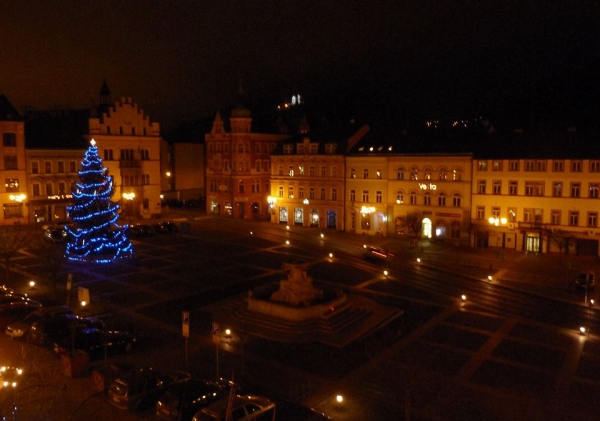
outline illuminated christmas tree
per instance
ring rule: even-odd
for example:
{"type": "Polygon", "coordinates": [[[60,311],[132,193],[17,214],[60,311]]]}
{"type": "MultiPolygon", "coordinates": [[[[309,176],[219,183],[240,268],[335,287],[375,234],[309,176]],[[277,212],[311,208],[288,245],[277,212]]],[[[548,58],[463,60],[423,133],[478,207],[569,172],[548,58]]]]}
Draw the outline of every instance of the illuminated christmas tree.
{"type": "Polygon", "coordinates": [[[66,257],[71,260],[85,262],[108,263],[118,259],[131,257],[133,249],[127,235],[127,226],[118,225],[120,205],[110,200],[114,192],[112,179],[108,174],[108,170],[103,164],[98,154],[96,142],[92,139],[83,159],[79,173],[80,182],[76,184],[73,194],[73,205],[67,208],[75,228],[66,227],[69,237],[66,249],[66,257]]]}

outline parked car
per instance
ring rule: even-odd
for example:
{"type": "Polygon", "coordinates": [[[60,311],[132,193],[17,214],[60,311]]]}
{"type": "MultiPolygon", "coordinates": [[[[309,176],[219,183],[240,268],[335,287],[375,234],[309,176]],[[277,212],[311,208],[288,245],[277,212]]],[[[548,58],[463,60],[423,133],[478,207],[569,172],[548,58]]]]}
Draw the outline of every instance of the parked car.
{"type": "MultiPolygon", "coordinates": [[[[270,400],[263,397],[251,395],[235,395],[231,407],[231,420],[234,421],[271,421],[275,420],[275,404],[270,400]]],[[[200,410],[192,419],[194,421],[225,421],[230,402],[227,396],[200,410]]]]}
{"type": "Polygon", "coordinates": [[[5,334],[14,339],[28,338],[29,333],[33,325],[37,322],[42,322],[57,316],[65,314],[72,314],[72,310],[67,306],[60,306],[56,307],[52,307],[39,309],[28,315],[23,320],[19,320],[10,324],[6,327],[5,334]]]}
{"type": "Polygon", "coordinates": [[[332,418],[312,408],[301,404],[288,401],[278,401],[276,404],[276,412],[275,421],[332,421],[332,418]]]}
{"type": "Polygon", "coordinates": [[[575,284],[578,289],[585,290],[593,290],[595,287],[595,278],[593,272],[581,272],[575,280],[575,284]]]}
{"type": "Polygon", "coordinates": [[[0,285],[0,295],[14,293],[14,289],[4,284],[0,285]]]}
{"type": "Polygon", "coordinates": [[[64,242],[66,239],[68,234],[66,230],[64,228],[60,227],[61,228],[49,228],[44,231],[44,238],[49,241],[56,243],[64,242]]]}
{"type": "Polygon", "coordinates": [[[58,355],[66,354],[73,350],[81,350],[88,353],[90,360],[101,358],[105,355],[105,348],[108,355],[131,352],[135,347],[137,340],[130,332],[102,330],[97,328],[80,328],[75,330],[69,335],[65,337],[59,338],[53,343],[53,350],[58,355]]]}
{"type": "Polygon", "coordinates": [[[41,303],[33,300],[27,301],[22,301],[4,304],[0,307],[0,329],[5,330],[8,325],[16,321],[25,318],[29,314],[41,308],[42,307],[41,303]]]}
{"type": "Polygon", "coordinates": [[[82,328],[94,328],[103,330],[105,327],[103,322],[99,319],[88,317],[83,317],[72,314],[58,314],[53,317],[42,319],[37,321],[32,324],[28,337],[28,342],[42,346],[49,346],[55,342],[61,341],[70,336],[73,331],[82,328]]]}
{"type": "Polygon", "coordinates": [[[156,418],[169,421],[190,421],[195,414],[204,407],[230,393],[231,388],[235,386],[233,382],[221,379],[215,381],[194,379],[189,381],[173,385],[156,403],[156,418]]]}
{"type": "Polygon", "coordinates": [[[18,301],[26,301],[31,299],[25,294],[16,293],[12,292],[14,293],[9,293],[1,295],[0,296],[0,306],[6,304],[6,303],[10,303],[18,301]]]}
{"type": "Polygon", "coordinates": [[[146,236],[155,234],[155,231],[153,227],[149,225],[143,224],[136,224],[129,227],[129,234],[132,236],[146,236]]]}
{"type": "Polygon", "coordinates": [[[178,232],[178,228],[176,224],[174,222],[170,221],[163,221],[158,224],[159,226],[159,231],[157,232],[164,233],[173,233],[178,232]]]}
{"type": "Polygon", "coordinates": [[[379,247],[364,245],[363,247],[365,252],[364,256],[366,260],[377,261],[387,261],[388,258],[393,256],[393,254],[388,252],[384,249],[379,247]]]}
{"type": "Polygon", "coordinates": [[[168,374],[162,372],[151,367],[145,367],[129,373],[115,380],[108,389],[108,401],[113,405],[122,409],[136,410],[141,411],[149,408],[156,404],[156,402],[171,386],[191,380],[191,376],[187,373],[178,371],[174,373],[168,374]]]}

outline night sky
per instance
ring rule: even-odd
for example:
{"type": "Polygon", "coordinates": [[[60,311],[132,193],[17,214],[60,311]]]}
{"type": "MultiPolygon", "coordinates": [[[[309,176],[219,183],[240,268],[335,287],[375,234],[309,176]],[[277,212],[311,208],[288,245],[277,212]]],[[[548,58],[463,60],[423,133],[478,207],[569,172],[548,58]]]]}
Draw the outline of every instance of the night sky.
{"type": "Polygon", "coordinates": [[[95,103],[103,78],[107,80],[114,99],[128,95],[165,128],[210,115],[235,102],[240,79],[247,98],[283,98],[299,91],[307,100],[340,107],[366,118],[385,115],[387,119],[458,117],[482,114],[492,119],[520,124],[592,124],[600,118],[600,2],[580,0],[511,1],[377,0],[278,0],[171,1],[167,0],[42,0],[38,1],[3,1],[0,17],[0,90],[19,108],[86,107],[95,103]]]}

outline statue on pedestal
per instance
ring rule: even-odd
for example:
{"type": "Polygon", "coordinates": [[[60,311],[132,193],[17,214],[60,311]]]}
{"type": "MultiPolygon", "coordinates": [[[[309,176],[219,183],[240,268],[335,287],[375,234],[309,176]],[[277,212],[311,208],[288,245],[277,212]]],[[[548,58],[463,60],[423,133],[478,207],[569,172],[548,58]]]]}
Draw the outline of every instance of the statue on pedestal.
{"type": "Polygon", "coordinates": [[[312,277],[308,276],[306,271],[309,264],[302,262],[297,263],[284,263],[283,268],[287,273],[289,279],[280,281],[280,289],[271,294],[270,300],[282,302],[297,306],[308,306],[323,298],[323,291],[317,288],[312,285],[312,277]]]}

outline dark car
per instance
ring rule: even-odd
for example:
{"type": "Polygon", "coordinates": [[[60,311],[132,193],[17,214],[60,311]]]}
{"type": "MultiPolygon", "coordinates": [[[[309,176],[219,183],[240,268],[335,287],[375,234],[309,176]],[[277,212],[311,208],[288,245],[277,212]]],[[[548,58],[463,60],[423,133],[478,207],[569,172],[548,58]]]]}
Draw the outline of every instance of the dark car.
{"type": "Polygon", "coordinates": [[[64,242],[67,238],[68,233],[67,232],[64,228],[49,228],[44,231],[44,238],[49,241],[56,243],[64,242]]]}
{"type": "Polygon", "coordinates": [[[28,342],[42,346],[49,346],[55,342],[60,341],[69,336],[75,330],[83,328],[88,328],[105,329],[104,323],[100,320],[95,318],[78,316],[74,314],[57,314],[57,315],[39,320],[32,324],[28,337],[28,342]]]}
{"type": "Polygon", "coordinates": [[[280,401],[276,403],[275,421],[332,421],[332,418],[307,406],[298,403],[287,401],[280,401]]]}
{"type": "Polygon", "coordinates": [[[39,309],[28,315],[22,320],[17,321],[8,325],[5,331],[6,335],[14,339],[27,339],[33,325],[37,322],[42,322],[64,314],[71,314],[72,310],[67,306],[59,306],[57,307],[52,307],[39,309]]]}
{"type": "Polygon", "coordinates": [[[585,290],[593,290],[595,287],[595,278],[593,272],[581,272],[575,280],[575,285],[578,289],[585,290]]]}
{"type": "Polygon", "coordinates": [[[232,382],[222,379],[215,381],[194,379],[189,381],[173,385],[156,403],[156,416],[158,419],[171,421],[190,421],[194,415],[204,407],[230,393],[231,388],[236,386],[232,382]]]}
{"type": "Polygon", "coordinates": [[[110,403],[118,408],[141,411],[152,407],[161,396],[173,385],[191,380],[191,376],[187,373],[183,372],[177,372],[170,374],[164,373],[151,367],[146,367],[131,372],[115,380],[109,388],[107,398],[110,403]]]}
{"type": "Polygon", "coordinates": [[[4,294],[0,295],[0,306],[9,303],[20,301],[27,301],[31,300],[26,294],[14,293],[6,293],[8,294],[4,294]]]}
{"type": "Polygon", "coordinates": [[[27,301],[23,301],[15,302],[7,304],[0,306],[0,329],[5,330],[8,325],[18,320],[21,320],[31,313],[41,308],[41,303],[31,300],[27,301]]]}
{"type": "Polygon", "coordinates": [[[141,224],[136,224],[129,227],[129,234],[132,236],[143,236],[154,235],[155,233],[155,229],[151,225],[141,224]]]}
{"type": "Polygon", "coordinates": [[[385,250],[385,249],[378,247],[363,245],[365,253],[364,255],[365,259],[373,261],[387,261],[388,258],[394,255],[390,253],[385,250]]]}
{"type": "Polygon", "coordinates": [[[107,355],[112,355],[122,353],[127,353],[133,350],[137,341],[135,337],[128,332],[103,330],[95,328],[81,328],[73,331],[70,335],[58,339],[54,342],[53,347],[54,352],[58,355],[66,354],[73,350],[81,350],[86,352],[89,356],[90,360],[101,358],[105,355],[105,349],[107,355]]]}
{"type": "Polygon", "coordinates": [[[163,221],[158,224],[159,228],[158,232],[163,233],[174,233],[178,231],[178,227],[177,226],[174,222],[170,221],[163,221]]]}

